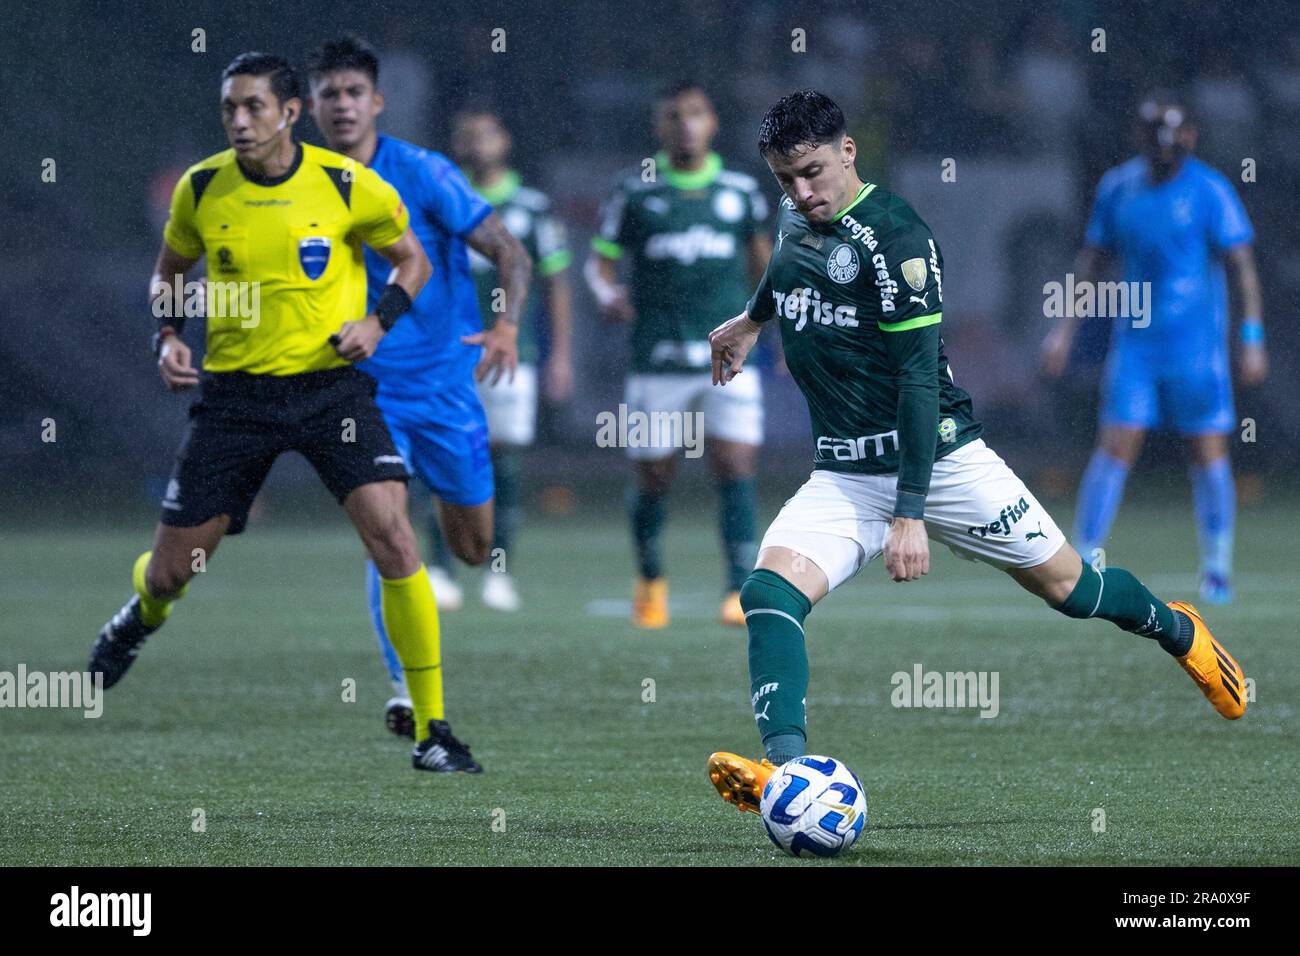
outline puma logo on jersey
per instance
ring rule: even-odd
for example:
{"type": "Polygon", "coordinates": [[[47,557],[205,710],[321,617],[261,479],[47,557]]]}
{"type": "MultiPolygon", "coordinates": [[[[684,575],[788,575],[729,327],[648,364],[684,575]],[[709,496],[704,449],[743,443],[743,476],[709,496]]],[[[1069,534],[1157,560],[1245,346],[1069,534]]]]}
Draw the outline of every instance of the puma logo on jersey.
{"type": "Polygon", "coordinates": [[[787,292],[772,291],[776,315],[795,322],[795,331],[801,331],[810,319],[817,324],[856,328],[859,324],[856,318],[856,306],[836,305],[828,300],[822,300],[820,291],[809,287],[787,292]]]}
{"type": "Polygon", "coordinates": [[[919,297],[914,295],[909,297],[909,302],[913,302],[921,304],[923,308],[928,308],[927,298],[929,293],[926,293],[919,297]]]}
{"type": "Polygon", "coordinates": [[[762,711],[755,714],[755,720],[769,720],[768,713],[771,704],[771,700],[768,700],[765,705],[762,711]]]}
{"type": "Polygon", "coordinates": [[[1025,536],[1025,541],[1031,540],[1036,537],[1040,537],[1046,539],[1046,535],[1041,529],[1041,522],[1039,522],[1037,531],[1029,531],[1025,536]]]}

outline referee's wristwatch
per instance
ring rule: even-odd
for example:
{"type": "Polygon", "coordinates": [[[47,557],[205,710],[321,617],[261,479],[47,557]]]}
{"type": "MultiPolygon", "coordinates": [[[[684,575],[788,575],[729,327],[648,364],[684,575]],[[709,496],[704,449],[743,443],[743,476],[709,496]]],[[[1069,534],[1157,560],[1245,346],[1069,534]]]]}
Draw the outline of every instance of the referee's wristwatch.
{"type": "Polygon", "coordinates": [[[150,343],[152,351],[155,357],[161,357],[162,344],[167,338],[180,335],[176,329],[171,326],[164,326],[153,334],[150,339],[150,343]]]}

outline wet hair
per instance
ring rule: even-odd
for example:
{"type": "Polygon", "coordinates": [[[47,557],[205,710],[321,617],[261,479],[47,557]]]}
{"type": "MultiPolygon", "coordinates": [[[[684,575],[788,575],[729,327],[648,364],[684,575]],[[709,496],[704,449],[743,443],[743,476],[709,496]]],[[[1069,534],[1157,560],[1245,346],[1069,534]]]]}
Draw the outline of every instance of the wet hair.
{"type": "Polygon", "coordinates": [[[801,148],[814,148],[829,143],[838,143],[846,131],[845,119],[838,105],[826,95],[812,90],[801,90],[785,96],[768,110],[760,124],[758,144],[761,155],[772,153],[788,157],[801,148]]]}

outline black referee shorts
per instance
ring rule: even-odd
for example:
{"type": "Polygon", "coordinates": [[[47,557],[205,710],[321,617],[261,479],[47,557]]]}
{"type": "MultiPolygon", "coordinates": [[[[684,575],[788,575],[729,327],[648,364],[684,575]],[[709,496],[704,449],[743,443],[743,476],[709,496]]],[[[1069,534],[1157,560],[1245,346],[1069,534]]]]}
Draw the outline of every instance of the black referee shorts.
{"type": "Polygon", "coordinates": [[[301,452],[340,503],[359,485],[386,480],[408,480],[407,472],[374,399],[377,381],[350,365],[322,371],[284,376],[234,372],[202,374],[200,398],[189,409],[190,422],[162,503],[162,524],[178,527],[195,527],[222,513],[230,515],[229,535],[242,532],[254,499],[278,455],[290,451],[301,452]]]}

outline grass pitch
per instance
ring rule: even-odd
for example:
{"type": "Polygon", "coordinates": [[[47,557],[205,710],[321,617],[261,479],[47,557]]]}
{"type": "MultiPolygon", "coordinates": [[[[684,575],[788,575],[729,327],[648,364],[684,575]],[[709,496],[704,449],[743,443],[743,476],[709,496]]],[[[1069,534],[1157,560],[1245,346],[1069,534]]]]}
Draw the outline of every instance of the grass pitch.
{"type": "MultiPolygon", "coordinates": [[[[671,515],[665,550],[675,617],[667,632],[637,632],[625,619],[632,569],[626,530],[617,515],[528,520],[512,560],[527,606],[515,616],[491,613],[476,605],[476,573],[463,571],[468,607],[443,619],[449,719],[487,769],[479,778],[412,771],[406,745],[383,730],[380,711],[389,691],[364,605],[361,555],[342,514],[316,527],[267,522],[226,543],[93,721],[67,710],[0,710],[0,864],[135,865],[571,864],[814,865],[781,857],[756,820],[721,804],[705,777],[704,760],[715,749],[759,750],[748,695],[744,634],[715,624],[721,569],[711,511],[679,505],[671,515]],[[343,700],[348,678],[356,680],[356,702],[343,700]]],[[[1099,621],[1074,622],[1053,613],[998,573],[937,548],[927,580],[898,586],[875,563],[816,608],[808,622],[812,677],[808,701],[811,748],[846,760],[868,788],[870,820],[857,849],[829,865],[936,864],[1294,864],[1300,861],[1296,641],[1295,508],[1282,502],[1240,514],[1237,602],[1201,609],[1256,683],[1256,700],[1237,724],[1220,719],[1175,663],[1154,644],[1099,621]],[[971,710],[891,707],[891,674],[924,670],[999,672],[1000,711],[990,720],[971,710]]],[[[148,543],[148,519],[131,529],[7,533],[0,554],[0,670],[80,670],[97,627],[128,597],[130,562],[148,543]]],[[[1126,504],[1108,554],[1166,599],[1195,598],[1195,538],[1188,505],[1126,504]]]]}

